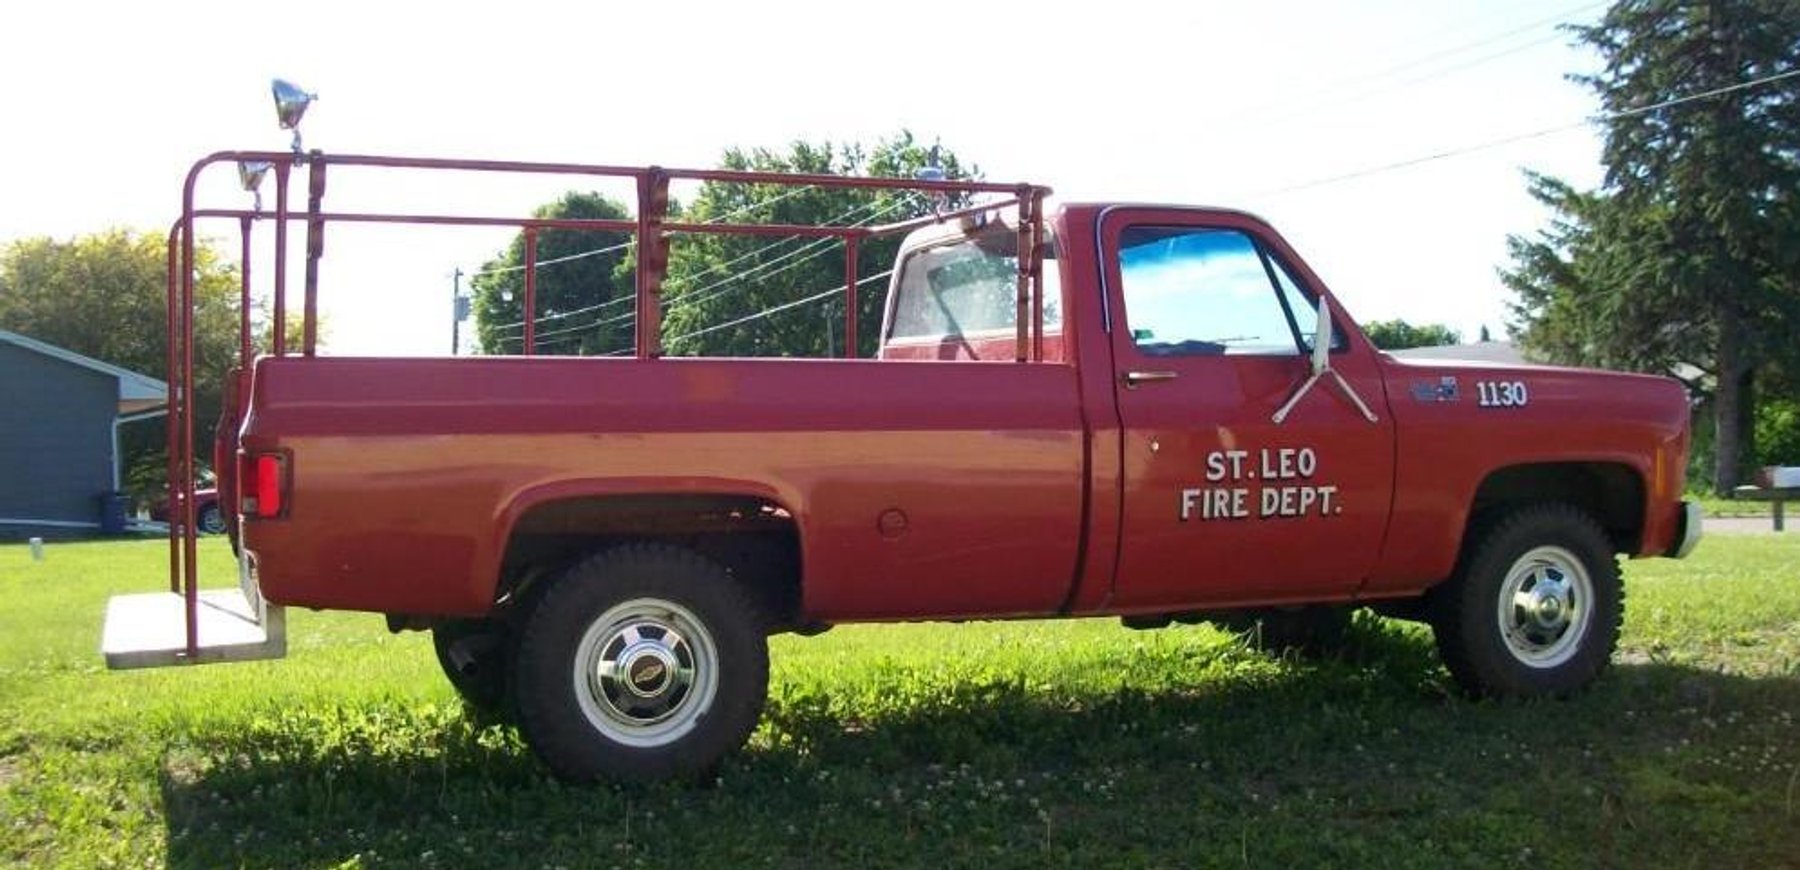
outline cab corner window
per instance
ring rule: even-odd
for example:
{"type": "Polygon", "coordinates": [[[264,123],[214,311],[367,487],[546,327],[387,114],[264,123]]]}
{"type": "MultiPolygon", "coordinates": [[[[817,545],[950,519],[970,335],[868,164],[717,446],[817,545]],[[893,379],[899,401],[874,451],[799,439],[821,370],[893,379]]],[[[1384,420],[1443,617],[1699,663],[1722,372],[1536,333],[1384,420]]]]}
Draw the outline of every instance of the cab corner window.
{"type": "Polygon", "coordinates": [[[1151,356],[1224,355],[1298,355],[1310,340],[1317,314],[1281,264],[1266,254],[1251,237],[1240,231],[1216,228],[1136,226],[1127,228],[1120,234],[1118,256],[1127,328],[1139,352],[1151,356]]]}

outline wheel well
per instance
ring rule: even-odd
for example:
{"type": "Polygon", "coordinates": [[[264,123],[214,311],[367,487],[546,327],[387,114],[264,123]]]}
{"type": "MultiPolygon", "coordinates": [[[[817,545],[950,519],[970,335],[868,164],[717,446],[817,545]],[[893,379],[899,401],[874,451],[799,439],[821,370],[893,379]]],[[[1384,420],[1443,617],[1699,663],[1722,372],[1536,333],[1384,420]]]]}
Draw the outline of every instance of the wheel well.
{"type": "Polygon", "coordinates": [[[759,497],[725,494],[649,494],[566,498],[533,505],[514,524],[501,565],[495,603],[502,604],[533,593],[542,579],[555,577],[575,561],[625,541],[657,541],[689,548],[719,563],[756,595],[777,629],[794,628],[800,613],[801,566],[798,527],[791,513],[779,504],[759,497]]]}
{"type": "Polygon", "coordinates": [[[1600,462],[1571,462],[1512,466],[1492,472],[1478,488],[1469,518],[1469,529],[1519,504],[1549,501],[1567,503],[1589,514],[1604,529],[1616,552],[1632,553],[1638,550],[1642,539],[1645,491],[1642,477],[1628,465],[1600,462]]]}

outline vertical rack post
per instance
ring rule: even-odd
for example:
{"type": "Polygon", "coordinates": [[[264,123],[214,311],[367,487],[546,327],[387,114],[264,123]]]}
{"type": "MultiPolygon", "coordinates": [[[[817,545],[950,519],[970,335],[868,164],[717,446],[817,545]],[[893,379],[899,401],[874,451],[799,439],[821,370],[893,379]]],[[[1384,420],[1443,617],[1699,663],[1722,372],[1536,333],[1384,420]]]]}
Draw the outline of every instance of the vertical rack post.
{"type": "MultiPolygon", "coordinates": [[[[177,315],[180,293],[178,277],[183,221],[178,220],[171,226],[166,242],[166,267],[165,360],[168,393],[165,398],[168,411],[165,415],[166,477],[169,487],[167,498],[171,505],[175,504],[178,475],[179,411],[178,320],[177,315]]],[[[171,511],[168,535],[170,593],[177,593],[181,591],[180,580],[182,573],[178,525],[171,511]]]]}
{"type": "Polygon", "coordinates": [[[1029,358],[1030,323],[1029,316],[1031,308],[1032,284],[1030,256],[1033,223],[1032,192],[1029,187],[1020,187],[1017,193],[1018,203],[1018,216],[1016,250],[1017,270],[1015,309],[1016,339],[1015,362],[1026,362],[1029,358]]]}
{"type": "Polygon", "coordinates": [[[288,197],[288,183],[292,164],[285,159],[275,163],[274,169],[276,178],[276,199],[273,303],[272,318],[271,354],[278,357],[285,354],[286,328],[286,260],[289,210],[288,197]]]}
{"type": "Polygon", "coordinates": [[[321,213],[322,198],[325,192],[327,163],[321,151],[313,150],[307,159],[308,165],[307,258],[305,275],[303,337],[303,354],[308,357],[315,356],[316,342],[318,275],[319,262],[322,256],[324,223],[321,213]]]}
{"type": "Polygon", "coordinates": [[[172,488],[179,487],[179,518],[181,533],[186,652],[190,659],[198,655],[197,618],[197,600],[198,596],[196,506],[194,502],[194,429],[193,416],[194,320],[193,316],[195,249],[191,192],[184,208],[181,246],[179,331],[181,341],[179,389],[175,404],[181,415],[178,449],[180,454],[177,480],[172,482],[172,488]]]}
{"type": "Polygon", "coordinates": [[[239,300],[240,316],[239,365],[240,377],[246,377],[253,357],[252,338],[252,326],[250,312],[252,304],[251,291],[252,228],[253,220],[250,215],[239,217],[240,241],[240,296],[239,300]]]}
{"type": "Polygon", "coordinates": [[[667,264],[667,241],[661,230],[666,215],[668,195],[668,175],[659,167],[650,167],[637,176],[638,202],[635,339],[636,356],[640,359],[653,359],[661,356],[660,294],[663,272],[667,264]]]}
{"type": "Polygon", "coordinates": [[[1044,257],[1043,192],[1042,188],[1033,188],[1031,200],[1032,221],[1031,226],[1032,238],[1029,258],[1032,287],[1032,359],[1037,362],[1042,362],[1044,357],[1044,307],[1043,266],[1044,257]]]}
{"type": "Polygon", "coordinates": [[[522,353],[526,356],[534,355],[536,334],[535,329],[536,312],[537,230],[536,226],[528,226],[523,231],[524,258],[523,267],[524,276],[523,309],[523,342],[522,353]]]}
{"type": "Polygon", "coordinates": [[[859,246],[860,236],[847,233],[844,237],[845,247],[845,298],[844,350],[842,354],[844,358],[855,358],[859,355],[858,348],[858,314],[859,310],[858,297],[859,246]]]}

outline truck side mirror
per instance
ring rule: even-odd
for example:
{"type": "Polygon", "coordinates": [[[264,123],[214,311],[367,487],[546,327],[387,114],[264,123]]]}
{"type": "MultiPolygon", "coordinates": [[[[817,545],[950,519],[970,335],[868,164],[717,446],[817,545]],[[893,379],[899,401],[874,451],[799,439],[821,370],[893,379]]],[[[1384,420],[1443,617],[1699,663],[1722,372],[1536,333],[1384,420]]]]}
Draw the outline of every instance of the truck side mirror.
{"type": "Polygon", "coordinates": [[[1317,321],[1311,358],[1311,374],[1290,397],[1271,417],[1272,422],[1278,425],[1282,424],[1303,397],[1309,393],[1319,382],[1328,376],[1369,423],[1376,423],[1379,419],[1344,378],[1330,367],[1330,354],[1333,337],[1333,329],[1326,298],[1320,295],[1317,305],[1317,321]]]}
{"type": "Polygon", "coordinates": [[[1312,372],[1315,377],[1321,375],[1330,369],[1330,352],[1333,341],[1332,322],[1329,313],[1326,296],[1320,295],[1317,306],[1317,321],[1312,352],[1312,372]]]}

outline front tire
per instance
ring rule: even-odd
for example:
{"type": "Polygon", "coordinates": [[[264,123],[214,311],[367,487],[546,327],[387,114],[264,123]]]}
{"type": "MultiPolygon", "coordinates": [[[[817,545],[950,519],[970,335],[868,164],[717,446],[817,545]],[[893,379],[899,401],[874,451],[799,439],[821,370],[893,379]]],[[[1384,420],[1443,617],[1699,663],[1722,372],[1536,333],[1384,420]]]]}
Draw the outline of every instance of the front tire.
{"type": "Polygon", "coordinates": [[[1591,684],[1608,665],[1619,636],[1623,614],[1623,587],[1609,538],[1589,515],[1567,504],[1545,504],[1516,509],[1489,526],[1474,545],[1458,574],[1432,596],[1432,621],[1440,652],[1453,677],[1470,694],[1486,697],[1522,698],[1571,695],[1591,684]]]}
{"type": "Polygon", "coordinates": [[[601,779],[648,781],[703,773],[744,742],[762,714],[768,678],[766,626],[756,602],[721,566],[691,551],[664,545],[636,544],[617,547],[574,565],[539,598],[522,625],[515,670],[519,724],[531,747],[561,780],[586,783],[601,779]]]}

